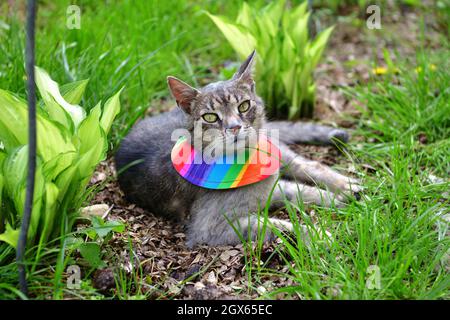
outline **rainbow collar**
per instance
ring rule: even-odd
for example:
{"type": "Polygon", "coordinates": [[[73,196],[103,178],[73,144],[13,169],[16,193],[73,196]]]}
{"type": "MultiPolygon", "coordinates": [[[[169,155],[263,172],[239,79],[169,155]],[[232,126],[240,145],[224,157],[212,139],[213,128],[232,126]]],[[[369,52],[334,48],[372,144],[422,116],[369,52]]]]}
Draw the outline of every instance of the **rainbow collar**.
{"type": "Polygon", "coordinates": [[[256,147],[245,149],[244,154],[239,157],[235,155],[224,155],[219,161],[215,160],[206,162],[200,154],[189,142],[185,137],[181,137],[172,149],[171,157],[172,163],[176,171],[185,179],[191,183],[198,186],[210,189],[228,189],[235,188],[255,183],[263,180],[278,172],[280,165],[281,154],[279,149],[264,135],[260,135],[256,147]]]}

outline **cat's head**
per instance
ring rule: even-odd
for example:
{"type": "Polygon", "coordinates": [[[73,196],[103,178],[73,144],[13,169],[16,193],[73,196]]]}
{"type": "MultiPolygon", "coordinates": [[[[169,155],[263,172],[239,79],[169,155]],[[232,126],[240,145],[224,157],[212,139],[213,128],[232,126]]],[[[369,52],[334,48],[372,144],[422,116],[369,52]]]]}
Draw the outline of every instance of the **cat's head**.
{"type": "MultiPolygon", "coordinates": [[[[176,101],[178,106],[186,113],[189,120],[189,129],[192,133],[195,127],[201,125],[202,135],[201,140],[203,148],[214,141],[227,143],[245,139],[250,134],[258,131],[262,126],[265,120],[265,116],[264,107],[261,99],[256,95],[255,88],[255,83],[252,75],[253,67],[256,56],[255,50],[245,61],[231,79],[212,83],[202,88],[194,88],[179,79],[172,77],[168,77],[168,84],[171,92],[176,101]]],[[[195,134],[193,140],[200,139],[195,134]]]]}

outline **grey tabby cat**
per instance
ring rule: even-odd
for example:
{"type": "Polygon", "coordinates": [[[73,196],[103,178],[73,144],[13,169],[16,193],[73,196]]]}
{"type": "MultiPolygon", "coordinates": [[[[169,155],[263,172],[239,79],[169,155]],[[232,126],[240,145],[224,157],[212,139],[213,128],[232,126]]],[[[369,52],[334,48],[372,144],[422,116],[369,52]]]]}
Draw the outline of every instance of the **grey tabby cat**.
{"type": "MultiPolygon", "coordinates": [[[[171,111],[147,118],[136,124],[122,143],[115,157],[116,165],[119,172],[124,169],[119,175],[119,183],[129,201],[147,209],[155,214],[187,222],[187,245],[191,247],[197,244],[220,245],[240,243],[238,235],[230,224],[232,223],[244,237],[256,238],[258,229],[261,225],[255,213],[259,208],[264,207],[276,182],[271,201],[271,208],[281,208],[285,199],[327,206],[342,206],[347,194],[361,191],[357,181],[345,176],[318,162],[303,158],[289,148],[287,144],[300,143],[333,144],[335,139],[346,142],[349,136],[345,131],[315,124],[293,123],[284,121],[266,122],[263,102],[256,94],[252,71],[255,52],[253,52],[230,80],[212,83],[200,89],[196,89],[173,77],[168,77],[168,85],[179,107],[171,111]],[[286,179],[280,179],[275,175],[257,183],[233,189],[219,190],[206,189],[192,184],[179,175],[173,167],[171,160],[171,151],[175,143],[170,136],[175,129],[184,128],[192,132],[197,122],[201,123],[206,136],[202,135],[203,145],[215,139],[221,141],[245,134],[250,129],[279,130],[280,148],[282,155],[283,172],[286,179]],[[324,186],[326,189],[297,183],[297,181],[324,186]],[[206,134],[207,129],[215,128],[216,136],[206,134]]],[[[292,230],[292,226],[289,222],[271,218],[269,222],[271,226],[285,230],[292,230]]],[[[266,241],[273,237],[273,232],[266,232],[266,241]]]]}

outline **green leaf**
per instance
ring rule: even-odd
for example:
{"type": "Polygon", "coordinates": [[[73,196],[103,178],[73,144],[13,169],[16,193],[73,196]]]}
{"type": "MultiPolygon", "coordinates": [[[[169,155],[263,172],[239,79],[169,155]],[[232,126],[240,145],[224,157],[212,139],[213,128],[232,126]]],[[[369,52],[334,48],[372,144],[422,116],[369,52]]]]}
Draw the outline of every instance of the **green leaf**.
{"type": "Polygon", "coordinates": [[[76,152],[68,152],[66,153],[62,153],[57,155],[53,158],[46,162],[43,166],[43,171],[44,175],[48,181],[54,181],[58,175],[70,166],[73,165],[74,161],[76,160],[77,154],[76,152]]]}
{"type": "Polygon", "coordinates": [[[270,3],[265,7],[261,10],[260,19],[265,21],[263,23],[268,27],[265,31],[273,37],[277,35],[283,13],[285,10],[285,0],[278,0],[270,3]]]}
{"type": "Polygon", "coordinates": [[[82,80],[66,84],[62,86],[61,85],[60,91],[62,96],[67,102],[71,104],[78,105],[81,101],[83,95],[87,86],[89,79],[85,79],[87,80],[82,80]]]}
{"type": "Polygon", "coordinates": [[[106,226],[112,228],[112,231],[117,233],[121,233],[125,231],[125,225],[119,221],[113,220],[106,222],[106,226]]]}
{"type": "MultiPolygon", "coordinates": [[[[281,51],[282,56],[282,60],[283,64],[282,69],[283,71],[288,72],[291,70],[295,69],[296,65],[296,64],[290,62],[295,61],[296,57],[296,47],[294,42],[290,36],[288,35],[287,34],[283,42],[282,53],[281,51]]],[[[287,93],[289,95],[290,90],[288,90],[287,93]]],[[[294,85],[293,82],[292,84],[288,84],[290,85],[294,85]]]]}
{"type": "Polygon", "coordinates": [[[42,158],[46,162],[50,160],[58,155],[62,153],[66,153],[76,151],[74,146],[69,139],[69,132],[63,127],[52,121],[48,119],[43,115],[37,114],[37,136],[38,144],[37,142],[38,153],[42,158]]]}
{"type": "Polygon", "coordinates": [[[67,121],[66,113],[70,115],[70,119],[76,127],[77,127],[85,117],[86,113],[84,109],[78,105],[68,103],[62,96],[57,83],[51,79],[47,72],[39,67],[35,67],[36,84],[47,108],[47,112],[51,117],[51,119],[59,122],[67,128],[70,128],[70,122],[67,121]]]}
{"type": "Polygon", "coordinates": [[[106,266],[105,262],[101,259],[101,254],[100,245],[94,242],[89,242],[82,244],[79,246],[79,250],[82,257],[88,262],[90,266],[96,268],[100,268],[106,266]]]}
{"type": "Polygon", "coordinates": [[[98,144],[99,140],[103,140],[106,145],[106,138],[104,132],[100,124],[101,110],[101,106],[99,102],[90,112],[90,114],[83,121],[80,125],[78,131],[76,135],[79,141],[78,147],[80,155],[84,154],[89,151],[98,144]]]}
{"type": "Polygon", "coordinates": [[[299,18],[295,21],[293,26],[289,34],[291,35],[299,54],[299,58],[303,58],[305,53],[305,46],[307,42],[308,38],[308,28],[309,13],[306,13],[304,16],[299,18]]]}
{"type": "Polygon", "coordinates": [[[266,57],[265,53],[268,48],[272,45],[272,41],[277,32],[276,26],[273,23],[268,15],[263,15],[253,21],[256,24],[258,32],[256,38],[258,39],[256,47],[261,53],[264,57],[266,57]]]}
{"type": "Polygon", "coordinates": [[[58,199],[58,202],[61,203],[61,210],[67,209],[72,202],[75,194],[76,195],[79,190],[70,189],[71,184],[75,185],[79,183],[76,174],[78,171],[78,164],[73,164],[75,165],[70,166],[63,171],[56,179],[55,183],[57,187],[58,187],[60,191],[58,199]]]}
{"type": "Polygon", "coordinates": [[[249,29],[252,28],[253,24],[253,17],[250,6],[249,6],[247,2],[243,2],[242,6],[237,17],[236,22],[249,29]]]}
{"type": "Polygon", "coordinates": [[[3,163],[6,157],[6,155],[4,152],[0,151],[0,228],[4,227],[3,226],[3,213],[2,215],[3,204],[2,200],[4,183],[3,170],[3,163]]]}
{"type": "Polygon", "coordinates": [[[57,186],[53,183],[50,182],[45,185],[45,211],[43,224],[43,228],[40,241],[42,243],[46,243],[53,229],[53,226],[57,212],[56,207],[57,209],[57,200],[59,196],[59,190],[57,186]]]}
{"type": "Polygon", "coordinates": [[[16,189],[18,184],[25,182],[27,169],[28,155],[28,146],[24,146],[17,148],[7,155],[3,162],[3,170],[5,181],[5,185],[8,193],[14,193],[15,189],[16,189]]]}
{"type": "Polygon", "coordinates": [[[315,68],[319,61],[325,48],[329,38],[334,28],[334,26],[332,26],[322,31],[312,43],[308,53],[310,60],[311,58],[310,64],[312,68],[315,68]]]}
{"type": "Polygon", "coordinates": [[[288,15],[291,21],[295,23],[297,21],[303,17],[304,17],[307,12],[307,1],[305,1],[295,8],[289,11],[285,10],[288,15]]]}
{"type": "Polygon", "coordinates": [[[123,89],[122,87],[116,94],[106,101],[101,118],[101,125],[105,133],[108,134],[111,127],[113,121],[116,116],[120,111],[120,95],[123,89]]]}
{"type": "Polygon", "coordinates": [[[295,67],[291,67],[291,68],[287,70],[281,74],[281,78],[285,88],[286,92],[289,96],[292,96],[294,91],[294,87],[296,86],[295,77],[296,73],[296,69],[295,67]]]}
{"type": "Polygon", "coordinates": [[[256,45],[256,40],[245,27],[234,23],[229,20],[225,17],[216,16],[209,13],[207,14],[210,18],[216,25],[221,31],[232,47],[237,52],[241,59],[243,59],[251,53],[255,49],[256,45]]]}
{"type": "MultiPolygon", "coordinates": [[[[39,229],[39,225],[42,217],[48,213],[43,209],[44,196],[45,188],[45,178],[43,174],[42,166],[42,162],[38,157],[37,161],[35,177],[35,184],[33,200],[33,205],[31,218],[29,230],[28,235],[28,239],[31,240],[30,243],[34,243],[34,238],[38,233],[39,229]]],[[[24,185],[22,191],[24,195],[22,199],[25,199],[26,185],[24,185]]]]}
{"type": "MultiPolygon", "coordinates": [[[[7,152],[13,149],[28,143],[28,135],[27,131],[28,115],[26,102],[10,93],[0,89],[0,139],[3,143],[7,152]]],[[[68,140],[69,131],[57,123],[49,119],[46,115],[41,112],[37,112],[37,151],[44,161],[48,161],[59,153],[75,151],[74,146],[68,140]]]]}
{"type": "Polygon", "coordinates": [[[20,230],[18,229],[14,229],[8,224],[6,224],[6,229],[4,233],[0,234],[0,241],[3,241],[7,243],[13,247],[16,248],[18,242],[20,230]]]}
{"type": "Polygon", "coordinates": [[[0,140],[3,144],[6,151],[9,151],[27,143],[27,126],[25,125],[27,122],[27,106],[24,100],[7,91],[0,89],[0,140]]]}
{"type": "Polygon", "coordinates": [[[72,250],[79,249],[84,243],[83,239],[81,239],[78,237],[71,236],[67,236],[65,239],[65,243],[66,247],[68,250],[72,250]]]}
{"type": "Polygon", "coordinates": [[[118,98],[120,92],[113,97],[109,99],[105,106],[105,110],[102,116],[106,116],[100,119],[100,104],[91,110],[90,114],[80,126],[78,136],[80,143],[78,165],[78,176],[81,180],[80,184],[81,188],[84,188],[87,179],[89,179],[98,163],[106,158],[107,147],[107,139],[106,134],[103,128],[103,124],[108,129],[108,131],[114,117],[119,111],[120,106],[118,98]],[[101,123],[103,119],[105,123],[101,123]]]}
{"type": "MultiPolygon", "coordinates": [[[[23,215],[26,190],[26,180],[28,164],[28,146],[23,146],[18,148],[8,155],[4,161],[3,166],[5,188],[8,195],[14,204],[14,206],[18,220],[23,215]]],[[[28,235],[29,239],[33,239],[38,229],[41,214],[42,198],[44,190],[44,178],[42,172],[41,160],[37,157],[33,206],[29,230],[28,235]]]]}
{"type": "Polygon", "coordinates": [[[81,189],[84,189],[95,169],[95,168],[99,162],[105,160],[106,156],[107,146],[106,137],[102,131],[103,138],[99,139],[93,147],[85,153],[81,155],[82,156],[78,159],[77,172],[77,176],[80,178],[79,183],[81,189]]]}
{"type": "Polygon", "coordinates": [[[124,231],[126,226],[118,221],[113,221],[115,220],[105,222],[102,218],[94,216],[93,218],[92,216],[92,224],[94,229],[96,233],[100,238],[104,238],[105,237],[111,232],[116,232],[120,233],[124,231]]]}

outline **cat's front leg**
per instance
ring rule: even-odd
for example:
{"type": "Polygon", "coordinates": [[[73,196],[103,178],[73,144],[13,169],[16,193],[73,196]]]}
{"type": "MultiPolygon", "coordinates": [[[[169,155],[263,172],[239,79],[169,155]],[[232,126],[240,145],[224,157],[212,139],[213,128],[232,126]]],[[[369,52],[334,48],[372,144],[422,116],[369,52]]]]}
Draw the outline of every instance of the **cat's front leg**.
{"type": "Polygon", "coordinates": [[[281,148],[282,152],[283,172],[286,176],[293,178],[293,179],[320,185],[324,185],[332,191],[336,193],[345,193],[349,195],[358,195],[362,190],[360,181],[356,179],[340,174],[331,168],[316,161],[307,159],[297,154],[286,146],[282,144],[281,148]]]}
{"type": "Polygon", "coordinates": [[[314,204],[329,207],[335,206],[336,207],[341,207],[345,206],[343,195],[335,194],[330,191],[324,190],[317,187],[313,187],[291,181],[281,179],[278,182],[274,190],[271,201],[271,209],[276,209],[284,206],[286,200],[296,203],[297,201],[301,201],[306,204],[314,204]]]}

